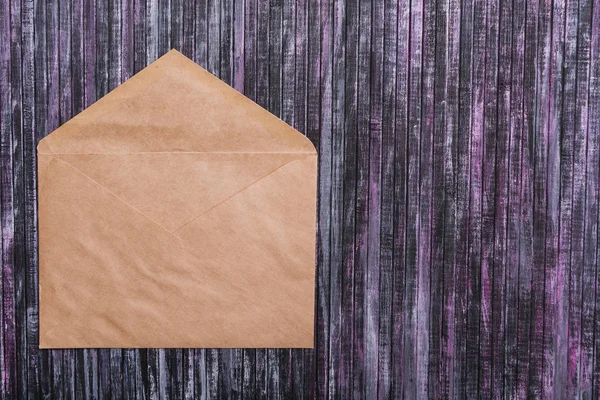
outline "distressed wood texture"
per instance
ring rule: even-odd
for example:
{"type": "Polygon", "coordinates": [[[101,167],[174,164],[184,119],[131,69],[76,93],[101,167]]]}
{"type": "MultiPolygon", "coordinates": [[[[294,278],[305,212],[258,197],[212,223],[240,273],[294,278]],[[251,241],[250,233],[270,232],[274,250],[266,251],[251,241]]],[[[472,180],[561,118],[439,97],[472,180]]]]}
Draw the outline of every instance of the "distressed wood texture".
{"type": "Polygon", "coordinates": [[[353,399],[495,398],[600,399],[599,189],[600,181],[600,1],[588,0],[207,0],[5,0],[0,3],[0,142],[1,212],[0,399],[312,398],[353,399]],[[308,136],[319,152],[315,350],[233,349],[99,349],[39,351],[36,183],[36,145],[39,140],[173,47],[308,136]]]}

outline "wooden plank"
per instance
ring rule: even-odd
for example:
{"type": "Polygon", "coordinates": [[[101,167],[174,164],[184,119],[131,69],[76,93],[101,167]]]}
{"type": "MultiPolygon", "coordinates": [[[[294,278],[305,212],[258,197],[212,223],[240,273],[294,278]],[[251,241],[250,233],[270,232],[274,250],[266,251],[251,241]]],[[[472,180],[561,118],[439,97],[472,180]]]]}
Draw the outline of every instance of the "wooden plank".
{"type": "Polygon", "coordinates": [[[379,398],[391,398],[393,385],[393,360],[392,356],[393,342],[394,267],[395,235],[395,209],[396,188],[394,183],[396,167],[396,70],[398,43],[397,33],[398,23],[397,19],[398,7],[396,1],[386,1],[379,11],[383,23],[382,32],[379,60],[373,60],[381,63],[381,81],[377,84],[381,85],[381,114],[376,116],[381,116],[381,202],[380,213],[381,227],[380,250],[379,303],[378,322],[379,326],[378,345],[378,382],[377,389],[379,398]]]}
{"type": "Polygon", "coordinates": [[[221,359],[220,357],[221,364],[219,368],[222,375],[220,392],[222,397],[233,399],[242,399],[242,365],[241,352],[237,349],[224,349],[221,353],[221,359]]]}
{"type": "Polygon", "coordinates": [[[533,275],[533,225],[533,177],[534,165],[533,146],[535,103],[536,89],[535,84],[536,68],[537,34],[537,4],[526,2],[526,10],[524,48],[523,105],[522,113],[523,123],[521,166],[521,219],[519,239],[519,298],[518,309],[517,358],[516,397],[523,397],[528,395],[531,372],[530,356],[536,356],[531,350],[531,344],[536,322],[533,319],[532,300],[533,292],[539,293],[539,282],[534,283],[532,279],[533,275]],[[537,284],[537,291],[532,287],[537,284]]]}
{"type": "Polygon", "coordinates": [[[195,379],[196,375],[195,368],[195,353],[196,349],[182,349],[182,383],[183,389],[182,398],[189,399],[195,399],[195,390],[196,384],[195,379]]]}
{"type": "Polygon", "coordinates": [[[135,28],[134,21],[134,9],[135,5],[132,1],[121,0],[121,7],[122,18],[121,29],[121,81],[124,82],[130,78],[134,73],[135,48],[134,41],[135,28]]]}
{"type": "Polygon", "coordinates": [[[454,361],[457,357],[457,334],[458,326],[456,319],[456,310],[457,304],[456,289],[459,284],[459,279],[456,275],[459,270],[457,265],[458,247],[456,243],[458,222],[457,214],[458,208],[458,196],[457,187],[459,171],[458,156],[459,152],[458,145],[460,123],[459,118],[460,84],[460,55],[461,5],[459,1],[450,0],[446,5],[447,9],[447,37],[446,54],[447,62],[445,78],[446,84],[445,122],[443,140],[443,168],[442,172],[444,177],[444,238],[443,261],[443,305],[440,380],[440,393],[443,398],[456,398],[458,393],[456,385],[457,371],[454,361]]]}
{"type": "Polygon", "coordinates": [[[574,180],[574,194],[573,217],[577,227],[573,226],[572,268],[580,274],[580,289],[581,297],[575,297],[581,301],[575,308],[581,319],[579,327],[580,333],[577,366],[578,387],[575,393],[585,398],[591,396],[592,377],[593,339],[593,300],[596,296],[595,289],[595,256],[596,246],[590,246],[589,239],[595,243],[595,223],[594,219],[597,206],[597,194],[596,185],[593,181],[597,175],[597,159],[588,160],[589,156],[594,156],[597,139],[597,135],[588,135],[589,92],[592,1],[580,1],[578,18],[577,63],[577,96],[575,110],[575,140],[574,151],[575,157],[574,180]],[[591,172],[588,168],[596,170],[591,172]]]}
{"type": "Polygon", "coordinates": [[[238,1],[233,3],[233,45],[233,58],[232,62],[233,74],[233,79],[232,86],[240,92],[243,92],[244,86],[244,56],[245,42],[244,38],[245,30],[245,1],[238,1]]]}
{"type": "Polygon", "coordinates": [[[82,366],[84,377],[84,391],[83,398],[88,399],[93,399],[98,398],[98,354],[96,350],[84,350],[83,355],[83,359],[82,366]]]}
{"type": "Polygon", "coordinates": [[[183,0],[181,8],[182,10],[181,46],[180,48],[182,53],[193,60],[196,60],[196,37],[195,33],[196,7],[195,1],[191,0],[183,0]]]}
{"type": "Polygon", "coordinates": [[[340,264],[340,212],[339,203],[334,203],[340,197],[341,187],[339,182],[334,179],[340,175],[339,158],[343,155],[333,153],[340,150],[341,134],[331,112],[337,99],[334,71],[335,30],[333,2],[325,0],[320,2],[320,19],[319,24],[321,28],[320,65],[319,75],[320,85],[319,145],[318,149],[319,155],[319,207],[318,211],[319,225],[318,243],[317,293],[318,311],[317,318],[322,320],[322,327],[318,323],[317,343],[322,343],[317,354],[317,396],[324,398],[330,394],[329,369],[331,358],[332,330],[331,306],[339,301],[340,294],[336,282],[332,282],[333,275],[339,270],[340,264]]]}
{"type": "Polygon", "coordinates": [[[168,52],[171,48],[176,49],[181,52],[183,43],[183,0],[170,0],[170,14],[167,22],[170,28],[170,42],[168,52]]]}
{"type": "Polygon", "coordinates": [[[408,139],[409,123],[408,119],[409,99],[409,72],[411,55],[410,50],[411,42],[409,38],[410,33],[411,11],[409,2],[399,2],[397,12],[396,65],[395,106],[394,187],[394,205],[393,212],[394,224],[393,263],[392,338],[391,361],[392,367],[390,379],[392,383],[391,398],[402,398],[407,374],[404,368],[404,356],[407,351],[404,339],[405,321],[405,286],[407,214],[407,191],[408,177],[407,173],[408,157],[408,139]]]}
{"type": "Polygon", "coordinates": [[[496,160],[497,126],[498,111],[497,106],[498,61],[499,15],[499,2],[489,2],[486,8],[486,28],[483,106],[482,168],[481,219],[480,255],[481,261],[481,303],[479,356],[480,360],[479,396],[483,398],[492,398],[492,380],[493,348],[494,344],[492,331],[494,320],[499,311],[492,303],[492,299],[501,298],[502,294],[495,291],[494,281],[495,219],[496,160]]]}
{"type": "MultiPolygon", "coordinates": [[[[64,389],[65,379],[63,379],[63,350],[51,350],[52,355],[51,358],[51,379],[50,384],[53,395],[59,398],[65,398],[67,394],[64,389]]],[[[108,388],[110,394],[110,384],[108,388]]]]}
{"type": "Polygon", "coordinates": [[[221,46],[220,48],[221,39],[220,24],[221,12],[218,1],[214,0],[208,1],[207,18],[207,28],[208,32],[207,41],[207,70],[217,76],[220,76],[220,54],[221,46]]]}
{"type": "Polygon", "coordinates": [[[256,82],[257,78],[257,47],[258,43],[257,38],[257,13],[258,7],[257,0],[245,0],[244,17],[244,85],[243,94],[256,102],[257,86],[256,82]]]}
{"type": "MultiPolygon", "coordinates": [[[[337,370],[334,377],[330,375],[334,385],[330,384],[330,390],[336,390],[341,398],[351,398],[353,391],[353,363],[354,323],[354,287],[355,245],[356,179],[357,123],[358,35],[358,1],[348,1],[346,5],[345,14],[340,10],[335,14],[345,19],[345,37],[344,50],[345,54],[344,67],[344,104],[339,106],[344,108],[344,119],[343,124],[344,134],[343,153],[344,157],[343,184],[343,197],[342,201],[343,211],[342,254],[343,264],[339,330],[340,340],[337,349],[341,352],[337,370]]],[[[336,98],[336,102],[341,100],[341,92],[336,98]]],[[[332,362],[336,356],[332,353],[332,362]]],[[[341,66],[337,71],[341,74],[341,66]]]]}
{"type": "MultiPolygon", "coordinates": [[[[95,10],[96,18],[95,25],[96,35],[95,33],[96,42],[95,51],[96,67],[95,71],[96,79],[96,94],[95,98],[99,98],[105,95],[109,91],[108,86],[108,78],[109,74],[108,61],[109,24],[108,9],[108,0],[95,0],[96,12],[95,10]]],[[[90,8],[95,5],[94,4],[90,4],[90,8]]]]}
{"type": "Polygon", "coordinates": [[[425,0],[423,10],[423,33],[422,37],[423,49],[421,113],[421,119],[419,159],[420,176],[418,194],[418,223],[417,278],[417,339],[416,391],[418,399],[428,397],[429,385],[429,374],[432,369],[435,375],[435,366],[439,365],[438,354],[431,358],[431,316],[432,228],[433,181],[433,147],[435,110],[434,106],[436,31],[436,6],[435,1],[425,0]]]}
{"type": "Polygon", "coordinates": [[[158,0],[146,0],[146,64],[149,64],[158,58],[158,34],[159,30],[158,17],[158,0]]]}
{"type": "Polygon", "coordinates": [[[23,215],[23,246],[24,258],[22,268],[24,275],[23,295],[25,299],[25,311],[20,317],[24,320],[23,337],[27,347],[25,351],[27,358],[20,367],[21,373],[27,377],[27,381],[23,398],[33,399],[39,397],[45,385],[40,379],[40,352],[37,345],[38,339],[37,312],[37,250],[36,197],[35,183],[36,171],[36,111],[36,98],[37,94],[35,86],[37,71],[34,59],[36,52],[36,40],[34,36],[35,22],[35,5],[33,1],[23,1],[20,15],[22,35],[22,85],[20,89],[22,93],[22,158],[21,175],[15,173],[12,180],[21,180],[23,184],[23,194],[21,208],[23,215]]]}
{"type": "Polygon", "coordinates": [[[556,389],[560,390],[560,386],[555,384],[555,379],[558,371],[562,369],[563,359],[556,357],[561,354],[559,341],[564,340],[557,335],[560,330],[559,321],[562,305],[561,297],[565,283],[565,273],[558,261],[559,243],[560,197],[560,171],[561,167],[560,150],[560,130],[562,123],[563,89],[563,75],[565,27],[565,1],[554,1],[552,15],[551,64],[550,68],[549,87],[548,145],[547,206],[546,249],[545,274],[546,278],[544,324],[544,359],[542,388],[544,397],[549,398],[556,395],[556,389]]]}
{"type": "Polygon", "coordinates": [[[232,84],[233,70],[233,6],[232,1],[228,0],[220,1],[220,17],[221,19],[219,24],[220,30],[220,78],[224,81],[231,85],[232,84]]]}
{"type": "MultiPolygon", "coordinates": [[[[588,135],[595,135],[598,141],[597,134],[600,130],[600,25],[600,7],[594,5],[592,14],[591,31],[590,75],[589,98],[588,129],[588,135]]],[[[595,244],[596,250],[596,289],[594,327],[594,361],[592,394],[592,398],[599,396],[600,392],[600,304],[598,294],[598,290],[600,282],[598,270],[600,263],[599,257],[600,245],[600,240],[595,244]]],[[[596,235],[598,235],[598,228],[596,228],[596,235]]],[[[594,242],[589,244],[593,246],[594,242]]],[[[600,221],[596,221],[597,225],[600,221]]]]}
{"type": "Polygon", "coordinates": [[[136,398],[137,394],[136,369],[136,354],[137,350],[133,349],[125,349],[123,352],[123,393],[124,398],[136,398]]]}
{"type": "MultiPolygon", "coordinates": [[[[544,344],[544,293],[546,289],[545,274],[546,260],[547,194],[548,134],[548,116],[550,67],[552,8],[544,3],[540,3],[538,11],[538,43],[536,71],[536,95],[533,124],[533,165],[534,169],[533,178],[533,259],[531,308],[532,306],[532,330],[530,354],[530,378],[529,395],[535,397],[541,397],[542,391],[544,344]]],[[[554,272],[548,268],[550,273],[554,272]]]]}
{"type": "Polygon", "coordinates": [[[207,67],[208,47],[207,48],[208,40],[208,25],[207,21],[208,11],[207,6],[209,2],[195,2],[195,25],[194,29],[195,35],[195,56],[193,60],[205,68],[207,67]]]}
{"type": "Polygon", "coordinates": [[[165,392],[169,398],[183,398],[183,358],[182,349],[170,349],[164,350],[165,354],[165,369],[164,369],[166,385],[167,387],[165,392]]]}
{"type": "Polygon", "coordinates": [[[194,398],[197,399],[204,399],[204,400],[208,398],[208,394],[207,390],[208,386],[207,382],[206,359],[207,350],[202,349],[196,349],[194,356],[194,381],[195,385],[194,392],[194,398]]]}
{"type": "Polygon", "coordinates": [[[147,57],[146,56],[146,14],[147,8],[145,0],[135,0],[133,3],[133,49],[133,72],[134,74],[138,72],[146,66],[147,57]]]}
{"type": "MultiPolygon", "coordinates": [[[[25,117],[23,107],[23,47],[28,44],[22,42],[22,32],[23,28],[21,19],[22,5],[20,1],[10,3],[10,36],[12,40],[9,53],[9,62],[10,90],[12,122],[11,136],[12,144],[12,173],[10,185],[12,190],[12,219],[14,230],[13,242],[14,290],[14,305],[15,309],[14,318],[16,364],[14,369],[18,370],[19,365],[24,366],[28,365],[27,333],[26,274],[25,219],[25,200],[24,195],[25,189],[23,140],[24,136],[23,126],[25,117]]],[[[28,371],[25,367],[25,371],[19,371],[16,386],[16,397],[25,398],[27,394],[28,382],[28,371]]]]}
{"type": "Polygon", "coordinates": [[[402,383],[404,398],[417,398],[417,390],[415,372],[420,361],[419,356],[427,358],[428,354],[420,354],[417,349],[417,335],[418,325],[417,320],[418,260],[419,240],[418,235],[419,225],[418,221],[419,203],[420,162],[419,158],[421,131],[421,95],[422,54],[423,48],[422,38],[423,24],[423,2],[419,0],[411,4],[409,47],[410,58],[409,63],[408,101],[407,176],[407,193],[416,194],[407,196],[406,227],[406,253],[403,320],[404,330],[403,344],[404,352],[403,367],[404,371],[402,383]]]}
{"type": "Polygon", "coordinates": [[[589,57],[589,38],[586,44],[583,30],[585,26],[580,22],[582,8],[585,8],[585,2],[580,2],[578,6],[577,37],[577,46],[576,50],[577,64],[575,72],[575,87],[573,131],[573,168],[572,172],[573,180],[570,250],[571,254],[570,277],[569,327],[568,329],[569,345],[568,361],[569,360],[567,396],[580,396],[583,381],[582,372],[582,354],[585,350],[582,346],[582,322],[583,318],[584,274],[583,260],[584,254],[584,236],[586,200],[585,186],[586,152],[586,133],[582,125],[588,121],[582,117],[587,105],[587,99],[582,98],[587,86],[587,73],[589,57]]]}
{"type": "Polygon", "coordinates": [[[364,358],[365,378],[364,396],[371,394],[379,393],[379,358],[380,346],[379,339],[380,317],[380,271],[382,267],[381,248],[382,223],[381,219],[382,185],[382,139],[383,109],[384,15],[384,2],[372,2],[370,13],[370,38],[365,38],[366,46],[370,47],[369,57],[365,56],[362,65],[361,47],[359,42],[359,77],[361,65],[369,66],[369,73],[364,76],[370,82],[368,91],[362,92],[359,101],[359,141],[362,134],[361,108],[362,98],[367,103],[365,112],[368,125],[365,129],[368,134],[368,168],[367,217],[366,259],[366,264],[364,288],[364,310],[365,354],[364,358]]]}
{"type": "Polygon", "coordinates": [[[510,131],[512,44],[512,1],[504,1],[499,4],[498,53],[497,62],[498,66],[497,93],[497,124],[496,159],[495,172],[496,176],[495,203],[493,274],[492,301],[492,318],[491,331],[492,349],[491,394],[493,398],[505,398],[504,383],[505,363],[507,358],[504,344],[506,339],[506,321],[507,317],[505,305],[508,298],[506,291],[507,271],[507,236],[509,192],[510,174],[509,170],[510,150],[510,131]]]}
{"type": "Polygon", "coordinates": [[[577,32],[578,2],[567,0],[565,6],[565,36],[563,74],[564,79],[562,113],[562,124],[560,146],[560,223],[558,259],[559,271],[563,285],[559,299],[557,320],[558,322],[556,352],[556,367],[554,379],[556,396],[564,398],[571,392],[570,363],[563,360],[569,360],[569,351],[570,342],[568,333],[570,328],[571,252],[571,234],[573,203],[573,160],[575,101],[577,93],[576,84],[577,56],[577,32]]]}
{"type": "Polygon", "coordinates": [[[516,396],[517,384],[517,364],[519,352],[519,307],[519,292],[521,208],[521,166],[523,123],[522,117],[523,103],[524,48],[525,26],[525,1],[517,1],[513,3],[512,16],[512,37],[510,91],[509,150],[508,172],[510,181],[508,196],[508,206],[506,240],[507,261],[505,288],[505,311],[506,321],[505,334],[504,393],[506,397],[516,396]]]}
{"type": "Polygon", "coordinates": [[[0,223],[2,231],[2,244],[0,253],[2,261],[2,310],[0,314],[1,331],[0,340],[3,345],[0,354],[2,361],[0,369],[2,376],[2,383],[0,389],[1,397],[6,398],[16,397],[18,393],[16,320],[15,287],[14,240],[15,235],[14,216],[13,212],[14,206],[12,178],[13,180],[13,131],[11,85],[11,51],[10,40],[11,34],[10,3],[5,3],[0,8],[0,130],[2,134],[0,138],[0,180],[1,184],[0,217],[0,223]]]}
{"type": "MultiPolygon", "coordinates": [[[[162,56],[172,48],[172,34],[171,15],[172,11],[171,6],[172,0],[158,0],[156,4],[157,6],[157,17],[156,21],[157,25],[156,50],[157,57],[162,56]]],[[[179,0],[174,0],[172,1],[176,2],[179,0]]]]}
{"type": "Polygon", "coordinates": [[[469,295],[468,290],[468,265],[470,192],[471,132],[472,121],[471,116],[472,93],[473,45],[473,2],[463,1],[461,5],[460,54],[459,90],[457,156],[457,176],[456,189],[457,193],[456,224],[456,259],[455,314],[456,348],[454,385],[455,389],[455,398],[461,399],[467,397],[467,334],[468,320],[467,315],[469,295]]]}
{"type": "Polygon", "coordinates": [[[123,26],[121,3],[118,1],[109,0],[107,13],[108,23],[108,41],[107,45],[108,49],[108,63],[107,67],[108,71],[108,91],[111,91],[122,83],[122,24],[123,26]]]}
{"type": "Polygon", "coordinates": [[[484,149],[484,98],[486,55],[486,3],[475,3],[473,14],[473,47],[472,96],[470,164],[469,232],[467,288],[467,324],[466,341],[467,345],[466,376],[466,395],[470,398],[479,396],[479,386],[482,368],[479,348],[468,343],[480,343],[480,331],[482,298],[481,276],[482,206],[483,170],[482,172],[484,149]],[[477,377],[473,372],[478,371],[477,377]]]}
{"type": "Polygon", "coordinates": [[[84,0],[83,7],[84,19],[83,24],[84,38],[84,76],[85,86],[84,90],[85,94],[84,103],[84,107],[89,107],[97,98],[96,84],[97,64],[97,42],[96,37],[97,33],[96,16],[96,5],[95,0],[84,0]]]}
{"type": "Polygon", "coordinates": [[[447,136],[445,131],[446,119],[447,77],[448,61],[446,55],[448,43],[447,20],[449,10],[445,1],[435,1],[435,6],[434,38],[433,51],[435,65],[433,69],[433,99],[431,164],[430,247],[430,330],[429,335],[430,339],[428,381],[428,393],[430,397],[441,398],[443,389],[442,378],[444,363],[442,352],[443,341],[442,336],[444,313],[444,282],[443,278],[444,264],[444,251],[446,242],[445,231],[445,210],[444,141],[447,136]]]}
{"type": "MultiPolygon", "coordinates": [[[[71,114],[75,115],[84,110],[85,92],[85,53],[84,49],[86,40],[84,26],[84,0],[78,0],[71,2],[71,24],[70,33],[71,37],[70,42],[70,51],[71,59],[64,59],[70,64],[71,74],[72,93],[70,98],[71,108],[71,114]]],[[[65,14],[65,24],[69,23],[65,14]]]]}
{"type": "MultiPolygon", "coordinates": [[[[368,317],[369,307],[368,269],[369,261],[369,183],[370,166],[369,162],[370,130],[370,87],[371,65],[370,59],[371,45],[372,14],[371,3],[358,1],[358,8],[359,17],[358,24],[357,77],[357,107],[356,114],[357,128],[356,133],[357,146],[356,150],[357,158],[356,193],[355,250],[354,303],[355,307],[354,322],[353,393],[353,398],[364,398],[367,394],[367,382],[369,378],[369,389],[373,388],[372,357],[367,352],[367,343],[370,339],[369,329],[373,326],[368,317]]],[[[370,351],[374,347],[371,341],[368,346],[370,351]]],[[[377,237],[372,240],[377,242],[377,237]]]]}

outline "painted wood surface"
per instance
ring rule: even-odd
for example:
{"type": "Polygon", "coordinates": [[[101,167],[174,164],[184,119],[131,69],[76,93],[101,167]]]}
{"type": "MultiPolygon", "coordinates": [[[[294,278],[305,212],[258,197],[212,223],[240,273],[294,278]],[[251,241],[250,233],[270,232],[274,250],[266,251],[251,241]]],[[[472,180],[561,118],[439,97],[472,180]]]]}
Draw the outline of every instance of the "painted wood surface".
{"type": "Polygon", "coordinates": [[[0,398],[146,399],[165,398],[274,398],[409,399],[434,398],[600,398],[599,188],[600,173],[600,3],[592,0],[399,0],[239,0],[8,0],[0,2],[0,156],[2,245],[0,345],[0,398]],[[38,349],[38,301],[36,179],[36,145],[39,140],[170,49],[174,47],[308,136],[319,150],[319,187],[315,350],[232,349],[99,349],[42,351],[38,349]]]}

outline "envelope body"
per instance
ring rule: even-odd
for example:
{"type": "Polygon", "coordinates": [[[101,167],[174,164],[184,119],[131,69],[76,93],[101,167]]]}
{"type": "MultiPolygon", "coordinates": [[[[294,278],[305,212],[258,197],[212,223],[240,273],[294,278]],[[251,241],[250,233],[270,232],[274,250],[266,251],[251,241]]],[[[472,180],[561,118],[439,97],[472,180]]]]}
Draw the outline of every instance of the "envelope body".
{"type": "Polygon", "coordinates": [[[40,291],[40,348],[69,348],[294,347],[313,348],[317,153],[308,139],[177,52],[172,50],[44,139],[38,144],[38,179],[40,291]]]}

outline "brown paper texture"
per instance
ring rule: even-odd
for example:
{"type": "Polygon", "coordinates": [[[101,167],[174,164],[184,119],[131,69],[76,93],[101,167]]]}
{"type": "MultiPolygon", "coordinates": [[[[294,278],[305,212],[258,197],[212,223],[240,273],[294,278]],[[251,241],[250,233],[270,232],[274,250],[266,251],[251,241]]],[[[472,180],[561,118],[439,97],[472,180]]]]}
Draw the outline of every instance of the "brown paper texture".
{"type": "Polygon", "coordinates": [[[317,158],[315,149],[307,138],[176,51],[171,51],[45,138],[38,145],[40,299],[40,348],[115,347],[119,348],[242,347],[313,347],[317,158]]]}

